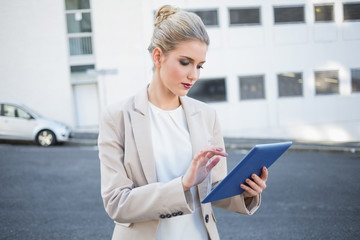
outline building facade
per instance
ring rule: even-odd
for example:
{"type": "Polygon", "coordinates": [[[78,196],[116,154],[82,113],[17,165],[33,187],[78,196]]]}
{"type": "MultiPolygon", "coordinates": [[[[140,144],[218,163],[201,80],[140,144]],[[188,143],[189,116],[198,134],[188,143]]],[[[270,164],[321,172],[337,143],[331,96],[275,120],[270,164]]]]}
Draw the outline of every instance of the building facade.
{"type": "Polygon", "coordinates": [[[217,110],[224,134],[228,137],[277,138],[322,141],[360,141],[360,82],[360,39],[360,1],[280,0],[263,1],[213,0],[184,1],[142,0],[135,1],[127,0],[118,1],[108,0],[65,0],[47,1],[3,0],[0,7],[0,26],[5,30],[0,39],[1,58],[0,63],[0,99],[12,100],[25,103],[47,116],[66,122],[75,128],[97,130],[99,114],[105,106],[131,96],[152,80],[152,62],[147,50],[153,29],[154,11],[163,4],[171,4],[196,13],[203,19],[210,37],[210,45],[205,66],[197,83],[188,95],[208,103],[217,110]]]}

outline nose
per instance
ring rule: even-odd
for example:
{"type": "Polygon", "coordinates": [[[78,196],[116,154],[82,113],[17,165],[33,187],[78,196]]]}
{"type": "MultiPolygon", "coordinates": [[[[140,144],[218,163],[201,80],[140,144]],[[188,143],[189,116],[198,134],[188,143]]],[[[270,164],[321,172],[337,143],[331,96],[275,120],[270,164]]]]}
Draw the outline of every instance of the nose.
{"type": "Polygon", "coordinates": [[[199,69],[196,67],[193,68],[192,67],[188,74],[188,79],[192,81],[196,81],[199,77],[200,73],[199,69]]]}

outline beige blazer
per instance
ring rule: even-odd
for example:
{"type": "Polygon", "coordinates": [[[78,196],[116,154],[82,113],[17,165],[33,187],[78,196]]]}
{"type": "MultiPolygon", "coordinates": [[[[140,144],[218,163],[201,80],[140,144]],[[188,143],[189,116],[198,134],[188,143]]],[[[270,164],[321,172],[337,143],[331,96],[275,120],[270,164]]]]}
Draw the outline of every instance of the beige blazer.
{"type": "MultiPolygon", "coordinates": [[[[143,89],[140,93],[124,102],[110,106],[103,112],[100,123],[98,144],[101,167],[101,192],[106,212],[115,222],[115,228],[113,234],[113,239],[156,239],[157,230],[160,218],[169,217],[177,217],[183,214],[192,214],[194,206],[190,190],[184,193],[180,176],[167,183],[157,182],[153,149],[151,139],[149,108],[147,90],[143,89]]],[[[224,147],[223,139],[215,111],[203,103],[188,97],[181,97],[181,101],[187,120],[194,156],[206,146],[211,144],[224,147]]],[[[242,195],[238,196],[215,202],[201,205],[203,220],[210,239],[219,239],[213,212],[212,205],[244,214],[253,214],[260,205],[260,196],[254,197],[251,203],[246,206],[242,195]]],[[[222,159],[205,180],[196,187],[201,201],[211,189],[213,185],[222,180],[227,175],[226,159],[222,159]]]]}

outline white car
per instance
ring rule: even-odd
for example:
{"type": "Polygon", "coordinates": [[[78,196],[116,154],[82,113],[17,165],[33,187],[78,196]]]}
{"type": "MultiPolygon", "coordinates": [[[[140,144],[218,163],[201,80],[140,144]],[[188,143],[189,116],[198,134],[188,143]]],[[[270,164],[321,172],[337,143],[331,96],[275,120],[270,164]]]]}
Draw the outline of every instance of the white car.
{"type": "Polygon", "coordinates": [[[34,111],[23,105],[12,103],[0,102],[0,139],[15,140],[35,140],[35,142],[42,146],[49,146],[53,145],[57,143],[66,142],[71,134],[71,130],[69,127],[62,123],[44,118],[40,115],[34,111]]]}

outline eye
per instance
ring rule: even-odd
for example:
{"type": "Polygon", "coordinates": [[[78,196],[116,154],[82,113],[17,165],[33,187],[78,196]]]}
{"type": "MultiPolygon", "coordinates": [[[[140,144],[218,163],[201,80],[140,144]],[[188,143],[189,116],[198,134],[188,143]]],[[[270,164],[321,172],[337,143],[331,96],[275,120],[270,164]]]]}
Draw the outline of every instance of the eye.
{"type": "Polygon", "coordinates": [[[184,66],[186,66],[190,63],[188,61],[184,60],[180,60],[180,64],[184,66]]]}
{"type": "Polygon", "coordinates": [[[197,68],[198,69],[203,69],[203,66],[202,65],[198,65],[197,68]]]}

